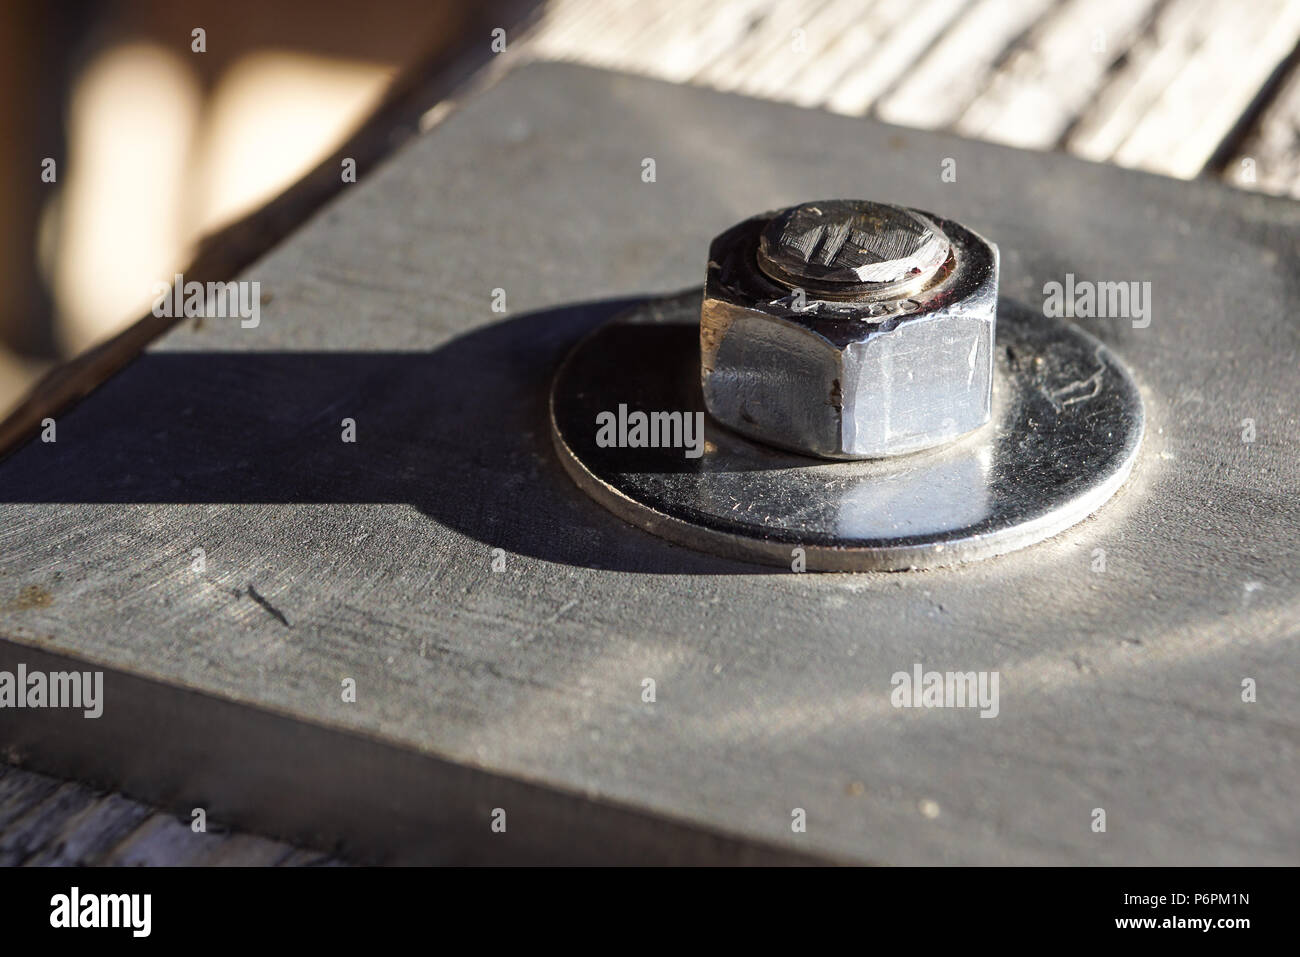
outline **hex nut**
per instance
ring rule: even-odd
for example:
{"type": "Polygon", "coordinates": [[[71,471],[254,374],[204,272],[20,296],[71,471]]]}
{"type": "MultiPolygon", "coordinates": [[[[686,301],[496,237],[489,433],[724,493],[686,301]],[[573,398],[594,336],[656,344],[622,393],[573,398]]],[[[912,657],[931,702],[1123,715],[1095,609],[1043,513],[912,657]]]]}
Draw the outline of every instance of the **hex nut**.
{"type": "Polygon", "coordinates": [[[991,413],[998,270],[998,248],[957,223],[917,210],[862,201],[821,201],[768,213],[742,222],[716,237],[711,244],[701,316],[701,378],[706,408],[715,419],[741,434],[787,450],[830,459],[880,458],[918,451],[949,442],[987,423],[991,413]]]}

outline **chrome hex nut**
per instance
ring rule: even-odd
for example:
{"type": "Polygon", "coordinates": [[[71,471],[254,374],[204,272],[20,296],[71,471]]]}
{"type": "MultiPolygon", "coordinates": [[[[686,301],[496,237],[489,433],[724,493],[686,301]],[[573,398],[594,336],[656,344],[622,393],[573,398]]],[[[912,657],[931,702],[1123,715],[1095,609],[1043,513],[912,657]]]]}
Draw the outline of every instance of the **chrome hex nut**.
{"type": "Polygon", "coordinates": [[[836,200],[808,203],[755,217],[720,234],[711,245],[701,317],[701,374],[705,405],[716,420],[742,434],[776,447],[830,459],[879,458],[912,452],[949,442],[987,423],[991,412],[998,269],[997,247],[953,221],[908,208],[868,202],[836,200]]]}

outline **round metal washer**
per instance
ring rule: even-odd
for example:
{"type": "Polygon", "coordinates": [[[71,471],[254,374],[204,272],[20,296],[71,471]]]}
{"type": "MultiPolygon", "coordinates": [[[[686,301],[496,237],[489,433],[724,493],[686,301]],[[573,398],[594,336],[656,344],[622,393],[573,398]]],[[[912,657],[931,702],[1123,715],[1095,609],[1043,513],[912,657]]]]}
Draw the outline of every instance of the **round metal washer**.
{"type": "MultiPolygon", "coordinates": [[[[598,329],[574,348],[553,379],[550,402],[553,439],[564,468],[584,491],[626,521],[674,542],[720,555],[791,567],[795,548],[803,548],[807,570],[853,571],[919,569],[955,564],[1005,553],[1053,536],[1095,511],[1122,485],[1135,460],[1143,432],[1143,404],[1135,382],[1105,345],[1076,327],[1004,301],[999,307],[992,421],[948,446],[897,458],[871,461],[827,462],[771,448],[733,433],[706,416],[700,388],[698,322],[701,294],[694,292],[644,302],[598,329]],[[699,458],[689,448],[608,446],[609,438],[639,440],[635,430],[606,430],[598,444],[598,425],[639,412],[702,414],[705,441],[699,458]]],[[[672,427],[671,415],[654,421],[672,427]]]]}

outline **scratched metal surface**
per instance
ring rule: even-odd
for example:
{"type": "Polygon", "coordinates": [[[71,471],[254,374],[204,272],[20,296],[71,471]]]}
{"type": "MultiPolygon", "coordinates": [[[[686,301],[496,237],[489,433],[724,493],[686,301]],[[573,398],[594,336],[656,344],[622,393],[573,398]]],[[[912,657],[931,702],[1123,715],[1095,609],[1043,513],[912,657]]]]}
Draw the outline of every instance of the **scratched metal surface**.
{"type": "Polygon", "coordinates": [[[569,66],[525,67],[365,179],[243,278],[262,282],[262,323],[255,331],[214,320],[175,332],[60,422],[56,445],[30,444],[0,467],[0,649],[8,656],[64,654],[130,673],[107,684],[103,730],[5,720],[8,756],[177,804],[226,782],[219,808],[232,822],[283,833],[370,821],[356,840],[382,841],[386,812],[451,833],[486,834],[494,801],[512,813],[509,839],[549,858],[614,857],[666,821],[666,841],[723,835],[696,855],[736,860],[746,846],[825,859],[884,862],[1297,863],[1300,851],[1296,630],[1300,599],[1297,268],[1300,207],[1202,182],[1189,183],[569,66]],[[1004,295],[1037,304],[1047,279],[1150,280],[1154,307],[1149,328],[1111,319],[1085,323],[1131,367],[1147,401],[1148,433],[1131,481],[1100,515],[1030,550],[954,570],[910,574],[802,575],[720,561],[675,547],[618,522],[569,484],[548,448],[544,401],[551,371],[568,346],[632,295],[672,291],[701,280],[708,238],[745,215],[815,196],[869,196],[943,212],[1000,244],[1004,295]],[[890,676],[917,663],[934,670],[998,670],[1000,714],[892,708],[890,676]],[[311,780],[311,800],[275,813],[251,797],[291,777],[276,760],[311,780]],[[194,737],[151,747],[175,723],[194,737]],[[342,418],[357,420],[357,444],[339,441],[342,418]],[[341,678],[356,678],[357,702],[340,702],[341,678]],[[957,183],[940,182],[940,162],[957,159],[957,183]],[[495,288],[507,290],[508,316],[490,310],[495,288]],[[807,810],[807,832],[791,831],[792,808],[807,810]],[[656,158],[657,181],[641,181],[643,158],[656,158]],[[1258,701],[1242,702],[1242,679],[1257,681],[1258,701]],[[198,717],[223,712],[208,741],[198,717]],[[657,702],[642,702],[643,679],[656,680],[657,702]],[[207,550],[206,572],[190,570],[196,547],[207,550]],[[1107,811],[1106,833],[1091,830],[1096,807],[1107,811]]]}

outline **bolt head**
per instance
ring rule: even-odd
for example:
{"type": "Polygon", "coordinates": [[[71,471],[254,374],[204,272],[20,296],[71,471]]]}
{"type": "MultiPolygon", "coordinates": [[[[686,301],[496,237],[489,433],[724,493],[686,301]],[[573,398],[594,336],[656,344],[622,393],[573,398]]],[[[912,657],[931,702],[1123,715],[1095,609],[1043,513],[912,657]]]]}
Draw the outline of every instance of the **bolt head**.
{"type": "Polygon", "coordinates": [[[913,452],[949,442],[983,425],[990,419],[998,273],[997,247],[956,223],[919,211],[866,202],[811,203],[746,220],[717,237],[711,246],[701,318],[701,373],[705,404],[714,418],[732,429],[772,445],[824,458],[877,458],[913,452]],[[902,293],[880,293],[882,287],[905,282],[902,293]],[[844,288],[876,284],[862,293],[844,294],[844,288]],[[885,235],[859,235],[875,223],[885,235]],[[831,228],[844,231],[843,241],[829,236],[831,228]],[[772,275],[775,262],[785,280],[772,275]]]}
{"type": "Polygon", "coordinates": [[[818,295],[836,299],[855,298],[888,299],[912,294],[925,286],[950,256],[950,243],[941,230],[923,214],[901,207],[865,201],[836,200],[805,203],[774,214],[760,234],[757,256],[759,268],[770,278],[790,288],[801,288],[818,295]]]}

